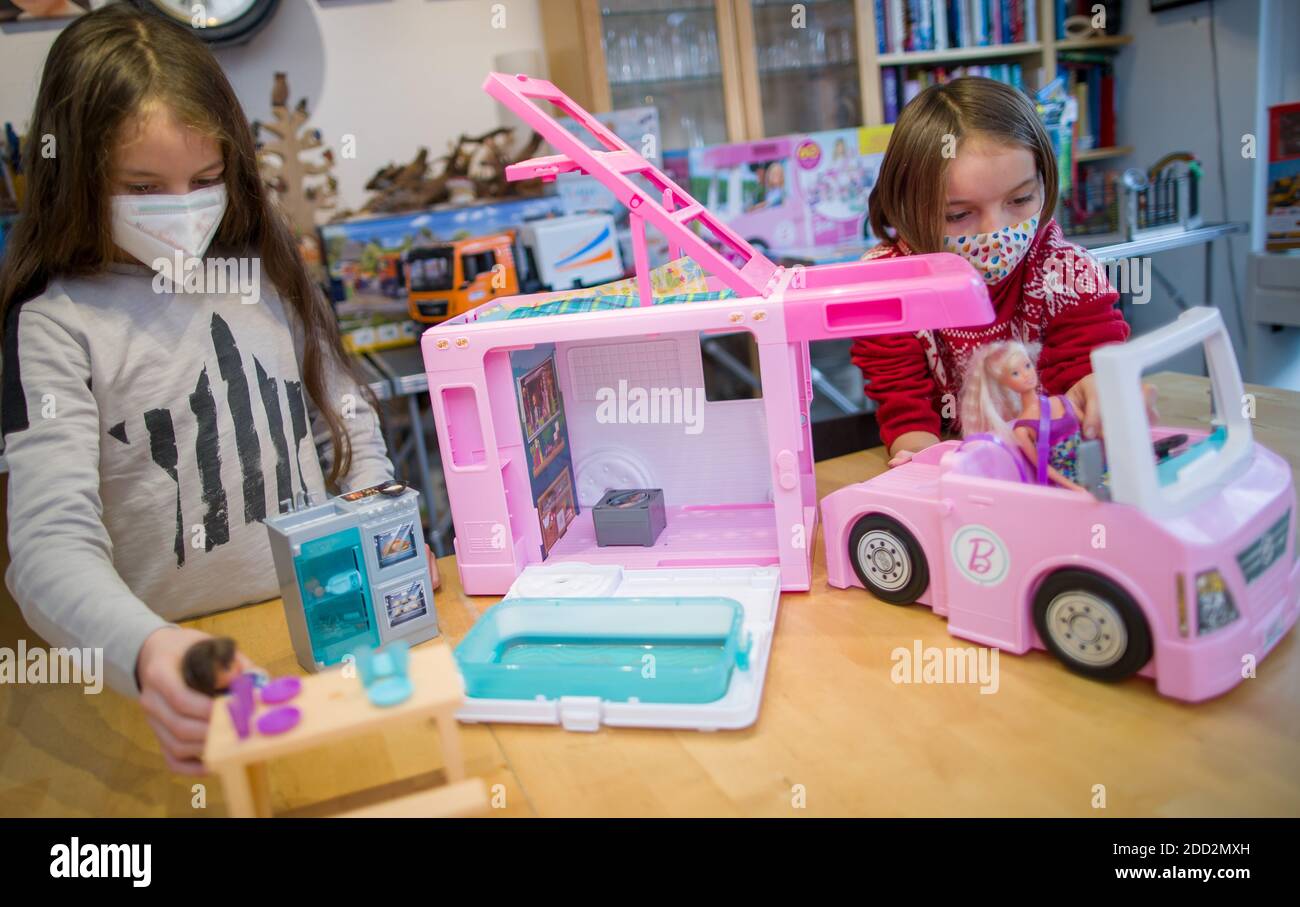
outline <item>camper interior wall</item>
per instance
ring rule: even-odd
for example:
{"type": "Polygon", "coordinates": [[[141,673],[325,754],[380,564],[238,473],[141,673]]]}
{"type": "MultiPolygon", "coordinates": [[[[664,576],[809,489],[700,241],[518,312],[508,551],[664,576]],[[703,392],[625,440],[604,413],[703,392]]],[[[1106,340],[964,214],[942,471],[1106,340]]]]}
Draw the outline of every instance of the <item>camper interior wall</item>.
{"type": "Polygon", "coordinates": [[[619,457],[645,473],[649,486],[663,488],[666,504],[673,506],[768,503],[772,496],[770,458],[765,409],[762,399],[707,401],[699,335],[689,331],[595,342],[562,343],[557,346],[558,367],[577,471],[579,502],[589,508],[605,492],[598,477],[602,460],[619,457]]]}

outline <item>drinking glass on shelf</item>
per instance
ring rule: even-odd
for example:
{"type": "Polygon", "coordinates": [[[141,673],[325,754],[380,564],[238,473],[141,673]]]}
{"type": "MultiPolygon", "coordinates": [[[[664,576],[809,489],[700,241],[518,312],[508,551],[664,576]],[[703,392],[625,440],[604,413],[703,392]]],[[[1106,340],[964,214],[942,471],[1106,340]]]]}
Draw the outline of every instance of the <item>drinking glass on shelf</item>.
{"type": "Polygon", "coordinates": [[[669,49],[671,65],[671,73],[674,78],[681,79],[687,75],[687,62],[681,27],[672,27],[669,40],[669,49]]]}
{"type": "Polygon", "coordinates": [[[647,31],[642,38],[644,67],[644,78],[648,80],[657,80],[662,77],[659,54],[659,38],[657,32],[647,31]]]}
{"type": "Polygon", "coordinates": [[[839,34],[840,56],[842,61],[849,62],[855,58],[855,53],[853,45],[853,31],[849,28],[842,28],[839,34]]]}
{"type": "Polygon", "coordinates": [[[692,24],[687,27],[683,36],[683,40],[687,48],[688,58],[687,67],[688,75],[699,77],[704,74],[704,50],[701,43],[699,30],[692,24]]]}

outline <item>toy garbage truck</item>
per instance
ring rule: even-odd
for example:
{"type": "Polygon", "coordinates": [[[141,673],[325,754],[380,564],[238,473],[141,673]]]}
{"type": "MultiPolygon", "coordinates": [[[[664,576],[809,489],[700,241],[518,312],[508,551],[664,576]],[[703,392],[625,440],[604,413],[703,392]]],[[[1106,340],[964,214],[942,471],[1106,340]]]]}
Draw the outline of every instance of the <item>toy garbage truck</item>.
{"type": "Polygon", "coordinates": [[[582,214],[527,222],[520,229],[519,238],[530,277],[528,291],[547,290],[558,291],[601,284],[624,277],[624,266],[613,219],[607,214],[582,214]]]}
{"type": "Polygon", "coordinates": [[[409,313],[414,320],[428,324],[438,323],[463,313],[497,296],[510,296],[519,292],[514,245],[516,236],[512,229],[488,235],[413,247],[406,252],[405,261],[409,313]]]}
{"type": "Polygon", "coordinates": [[[334,664],[361,647],[374,648],[400,638],[413,645],[439,635],[416,490],[396,481],[352,492],[265,519],[293,647],[300,665],[312,673],[334,664]]]}

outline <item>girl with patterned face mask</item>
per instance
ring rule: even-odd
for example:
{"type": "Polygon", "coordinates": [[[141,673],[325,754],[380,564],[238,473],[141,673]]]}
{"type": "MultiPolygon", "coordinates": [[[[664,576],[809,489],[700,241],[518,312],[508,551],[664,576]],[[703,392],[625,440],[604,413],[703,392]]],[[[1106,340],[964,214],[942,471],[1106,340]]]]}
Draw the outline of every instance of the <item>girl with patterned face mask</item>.
{"type": "Polygon", "coordinates": [[[966,260],[989,293],[996,314],[992,324],[858,339],[850,354],[865,376],[867,395],[875,400],[882,439],[895,466],[960,428],[962,382],[974,353],[986,344],[1015,340],[1042,346],[1037,373],[1043,393],[1069,397],[1085,438],[1099,435],[1100,422],[1089,354],[1098,345],[1126,340],[1130,330],[1114,306],[1118,299],[1103,270],[1083,249],[1066,242],[1053,216],[1058,201],[1055,152],[1029,98],[1011,85],[973,76],[930,87],[908,104],[894,127],[868,207],[872,235],[884,240],[865,257],[870,259],[947,251],[966,260]]]}

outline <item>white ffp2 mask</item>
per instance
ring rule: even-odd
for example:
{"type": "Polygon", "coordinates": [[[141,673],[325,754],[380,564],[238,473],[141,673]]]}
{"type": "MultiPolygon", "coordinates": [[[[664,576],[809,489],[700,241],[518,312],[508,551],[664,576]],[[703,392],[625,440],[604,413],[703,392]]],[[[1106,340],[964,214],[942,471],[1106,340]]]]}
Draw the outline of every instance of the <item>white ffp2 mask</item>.
{"type": "Polygon", "coordinates": [[[117,195],[112,197],[111,219],[113,240],[121,248],[151,268],[158,259],[165,259],[170,265],[178,251],[188,258],[200,258],[207,249],[219,227],[227,205],[227,192],[223,183],[182,195],[117,195]]]}

